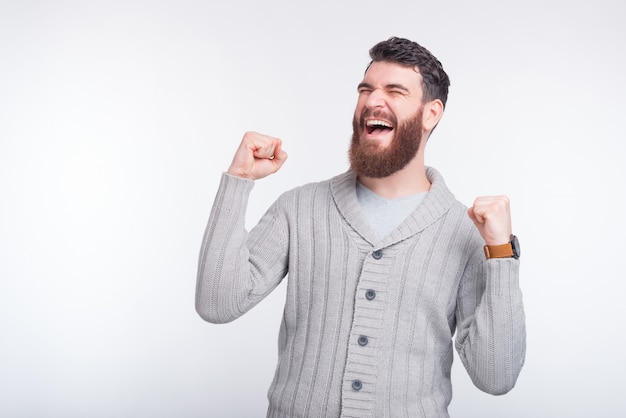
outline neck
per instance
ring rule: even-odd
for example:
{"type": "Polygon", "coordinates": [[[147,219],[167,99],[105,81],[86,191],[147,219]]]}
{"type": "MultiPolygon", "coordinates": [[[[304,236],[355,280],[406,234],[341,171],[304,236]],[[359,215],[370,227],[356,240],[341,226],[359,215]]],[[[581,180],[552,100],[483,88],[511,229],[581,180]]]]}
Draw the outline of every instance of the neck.
{"type": "Polygon", "coordinates": [[[359,175],[358,179],[363,185],[377,194],[387,199],[394,199],[428,191],[431,185],[427,177],[424,164],[423,149],[420,150],[410,163],[401,170],[387,177],[381,178],[373,178],[359,175]]]}

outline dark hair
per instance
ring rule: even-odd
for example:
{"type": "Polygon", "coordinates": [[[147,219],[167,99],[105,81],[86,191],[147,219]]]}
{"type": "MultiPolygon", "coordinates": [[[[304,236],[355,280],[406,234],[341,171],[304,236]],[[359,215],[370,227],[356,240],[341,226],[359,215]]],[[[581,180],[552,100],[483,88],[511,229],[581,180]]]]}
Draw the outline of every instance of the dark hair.
{"type": "Polygon", "coordinates": [[[422,76],[422,88],[424,93],[423,102],[440,99],[445,107],[447,99],[450,82],[449,78],[439,60],[431,54],[431,52],[417,43],[404,38],[392,37],[387,40],[379,42],[370,49],[369,53],[372,60],[367,68],[374,62],[391,62],[413,67],[418,67],[419,71],[422,76]]]}

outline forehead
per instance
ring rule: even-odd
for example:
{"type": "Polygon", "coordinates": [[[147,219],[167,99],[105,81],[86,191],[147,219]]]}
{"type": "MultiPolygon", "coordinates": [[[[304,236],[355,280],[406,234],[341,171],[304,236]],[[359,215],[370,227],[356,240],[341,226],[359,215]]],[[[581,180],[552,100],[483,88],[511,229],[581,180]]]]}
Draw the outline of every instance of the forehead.
{"type": "Polygon", "coordinates": [[[396,63],[382,61],[380,62],[373,62],[367,70],[363,78],[363,82],[377,87],[383,87],[392,84],[400,84],[410,90],[421,90],[422,77],[417,67],[406,66],[396,63]]]}

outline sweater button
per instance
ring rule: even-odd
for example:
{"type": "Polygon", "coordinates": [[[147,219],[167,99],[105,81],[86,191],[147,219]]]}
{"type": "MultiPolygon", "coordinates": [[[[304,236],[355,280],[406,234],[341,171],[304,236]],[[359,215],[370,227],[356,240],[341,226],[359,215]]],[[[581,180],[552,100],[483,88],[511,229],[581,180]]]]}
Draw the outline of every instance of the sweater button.
{"type": "Polygon", "coordinates": [[[365,294],[366,299],[371,301],[372,300],[376,297],[376,293],[374,290],[370,289],[366,291],[365,294]]]}
{"type": "Polygon", "coordinates": [[[368,337],[363,335],[361,335],[358,339],[358,344],[361,346],[366,346],[368,343],[368,337]]]}
{"type": "Polygon", "coordinates": [[[361,381],[357,379],[352,382],[352,387],[355,391],[359,391],[361,390],[363,385],[361,381]]]}
{"type": "Polygon", "coordinates": [[[372,253],[373,258],[377,260],[381,259],[383,254],[381,250],[377,250],[372,253]]]}

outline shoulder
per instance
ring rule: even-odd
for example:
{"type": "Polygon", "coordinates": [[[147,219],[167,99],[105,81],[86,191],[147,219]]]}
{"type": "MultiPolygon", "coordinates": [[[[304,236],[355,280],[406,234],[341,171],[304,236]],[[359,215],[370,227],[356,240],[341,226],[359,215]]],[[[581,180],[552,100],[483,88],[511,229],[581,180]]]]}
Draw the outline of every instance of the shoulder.
{"type": "Polygon", "coordinates": [[[482,239],[477,229],[469,217],[468,212],[468,206],[458,200],[448,188],[441,173],[432,167],[426,167],[427,175],[431,184],[431,190],[429,193],[435,202],[440,202],[441,206],[446,207],[446,218],[448,222],[453,222],[461,237],[473,242],[473,244],[482,246],[482,239]]]}
{"type": "Polygon", "coordinates": [[[442,205],[448,208],[448,210],[456,214],[463,213],[467,213],[468,207],[457,199],[447,186],[443,176],[439,171],[432,167],[427,166],[426,171],[427,177],[431,184],[431,188],[429,193],[433,198],[442,203],[442,205]]]}
{"type": "Polygon", "coordinates": [[[313,201],[318,200],[323,201],[331,197],[331,190],[336,182],[347,176],[349,172],[338,175],[332,178],[321,181],[307,183],[293,188],[282,193],[279,197],[277,203],[284,205],[285,204],[291,204],[297,201],[301,202],[304,201],[313,201]]]}

